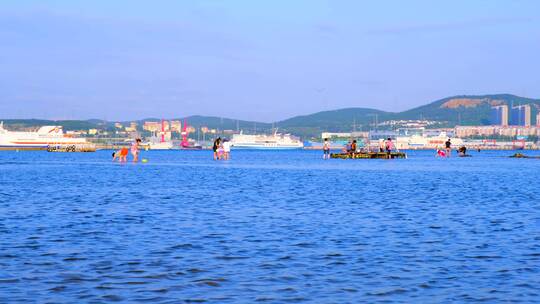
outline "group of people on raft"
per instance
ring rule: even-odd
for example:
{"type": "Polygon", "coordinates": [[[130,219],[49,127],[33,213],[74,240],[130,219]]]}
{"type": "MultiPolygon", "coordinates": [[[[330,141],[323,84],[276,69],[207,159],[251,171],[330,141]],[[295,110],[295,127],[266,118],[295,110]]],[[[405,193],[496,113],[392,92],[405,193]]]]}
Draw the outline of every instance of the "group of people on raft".
{"type": "Polygon", "coordinates": [[[128,151],[128,147],[124,147],[112,153],[112,157],[113,157],[112,161],[118,160],[120,162],[127,162],[127,157],[130,151],[133,157],[133,162],[138,162],[139,158],[141,139],[137,137],[131,145],[130,149],[128,151]]]}
{"type": "MultiPolygon", "coordinates": [[[[386,140],[382,139],[379,139],[379,153],[390,153],[397,150],[391,138],[387,138],[386,140]]],[[[357,143],[356,139],[348,142],[345,146],[342,151],[344,153],[359,153],[371,152],[364,149],[358,149],[357,143]]],[[[450,137],[445,143],[445,148],[443,149],[437,146],[437,157],[451,157],[452,145],[450,137]]],[[[323,159],[330,159],[330,143],[326,137],[323,143],[323,159]]],[[[459,157],[471,156],[466,153],[467,149],[464,145],[457,150],[459,157]]]]}
{"type": "MultiPolygon", "coordinates": [[[[365,153],[372,152],[363,148],[358,148],[357,140],[351,140],[346,144],[342,150],[343,153],[353,154],[356,153],[365,153]]],[[[391,138],[387,138],[386,140],[382,139],[379,140],[379,150],[378,152],[382,153],[387,152],[385,153],[390,153],[397,150],[391,138]]],[[[323,159],[330,159],[330,143],[326,137],[323,143],[323,159]]]]}

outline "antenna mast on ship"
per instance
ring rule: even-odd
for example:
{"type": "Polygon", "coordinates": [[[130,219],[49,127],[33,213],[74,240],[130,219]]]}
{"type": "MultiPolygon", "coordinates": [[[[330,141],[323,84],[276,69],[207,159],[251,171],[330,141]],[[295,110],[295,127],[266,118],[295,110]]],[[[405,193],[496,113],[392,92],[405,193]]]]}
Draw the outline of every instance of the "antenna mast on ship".
{"type": "Polygon", "coordinates": [[[187,134],[187,120],[188,119],[184,118],[184,124],[183,129],[181,133],[182,137],[181,147],[186,148],[190,145],[189,144],[187,134]]]}
{"type": "Polygon", "coordinates": [[[161,143],[164,143],[165,141],[165,132],[164,119],[161,119],[161,143]]]}

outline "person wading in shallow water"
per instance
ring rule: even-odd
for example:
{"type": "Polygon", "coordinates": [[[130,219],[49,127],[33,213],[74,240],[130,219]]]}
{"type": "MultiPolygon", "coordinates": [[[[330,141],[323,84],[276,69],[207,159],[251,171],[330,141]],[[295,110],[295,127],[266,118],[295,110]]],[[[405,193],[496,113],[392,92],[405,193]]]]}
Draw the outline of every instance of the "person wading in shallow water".
{"type": "Polygon", "coordinates": [[[225,160],[229,160],[230,158],[230,154],[232,143],[227,139],[226,138],[223,142],[223,155],[225,160]]]}
{"type": "Polygon", "coordinates": [[[218,160],[219,158],[218,153],[218,149],[221,143],[221,138],[219,137],[214,141],[213,146],[213,156],[214,160],[218,160]]]}
{"type": "Polygon", "coordinates": [[[446,157],[450,157],[451,153],[451,141],[449,137],[448,139],[445,143],[446,155],[446,157]]]}
{"type": "Polygon", "coordinates": [[[133,162],[138,162],[139,152],[139,147],[141,140],[142,139],[138,138],[132,143],[131,148],[131,153],[133,157],[133,162]]]}
{"type": "Polygon", "coordinates": [[[330,157],[330,144],[327,138],[324,139],[323,148],[323,159],[329,159],[330,157]]]}

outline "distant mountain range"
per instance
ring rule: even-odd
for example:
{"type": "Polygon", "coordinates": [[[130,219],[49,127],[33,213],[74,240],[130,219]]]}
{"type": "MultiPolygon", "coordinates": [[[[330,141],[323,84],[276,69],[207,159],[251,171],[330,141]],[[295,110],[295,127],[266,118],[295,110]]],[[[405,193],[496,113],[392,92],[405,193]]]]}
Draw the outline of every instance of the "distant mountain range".
{"type": "MultiPolygon", "coordinates": [[[[464,95],[445,98],[425,105],[401,112],[389,112],[366,108],[349,108],[330,111],[325,111],[312,114],[294,117],[273,123],[266,123],[225,118],[204,116],[192,116],[186,117],[188,124],[197,127],[205,126],[212,129],[229,130],[243,130],[247,132],[268,132],[274,127],[278,127],[283,132],[288,132],[305,138],[310,137],[318,137],[323,131],[344,132],[354,130],[366,130],[374,127],[376,121],[381,122],[391,120],[425,120],[440,121],[439,127],[452,127],[456,125],[490,125],[490,111],[492,106],[503,104],[514,105],[530,104],[532,108],[532,122],[540,109],[540,99],[533,99],[507,94],[495,94],[493,95],[464,95]]],[[[99,120],[64,120],[56,121],[33,119],[4,119],[5,126],[22,127],[49,125],[61,125],[68,130],[99,128],[114,129],[114,122],[99,120]]],[[[136,122],[141,123],[145,121],[159,121],[159,119],[148,118],[136,122]]],[[[185,118],[177,118],[181,121],[185,118]]]]}

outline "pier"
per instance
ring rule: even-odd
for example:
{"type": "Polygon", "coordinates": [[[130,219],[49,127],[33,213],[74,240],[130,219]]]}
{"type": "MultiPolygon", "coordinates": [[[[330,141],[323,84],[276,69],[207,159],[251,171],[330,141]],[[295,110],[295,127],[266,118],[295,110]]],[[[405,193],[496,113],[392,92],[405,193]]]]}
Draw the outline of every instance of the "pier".
{"type": "Polygon", "coordinates": [[[87,144],[67,144],[49,145],[46,150],[49,152],[95,152],[97,147],[93,144],[89,143],[87,144]]]}
{"type": "Polygon", "coordinates": [[[402,152],[389,152],[391,153],[383,152],[360,152],[358,153],[333,153],[329,156],[334,159],[395,159],[397,158],[406,159],[407,157],[406,153],[402,152]]]}

